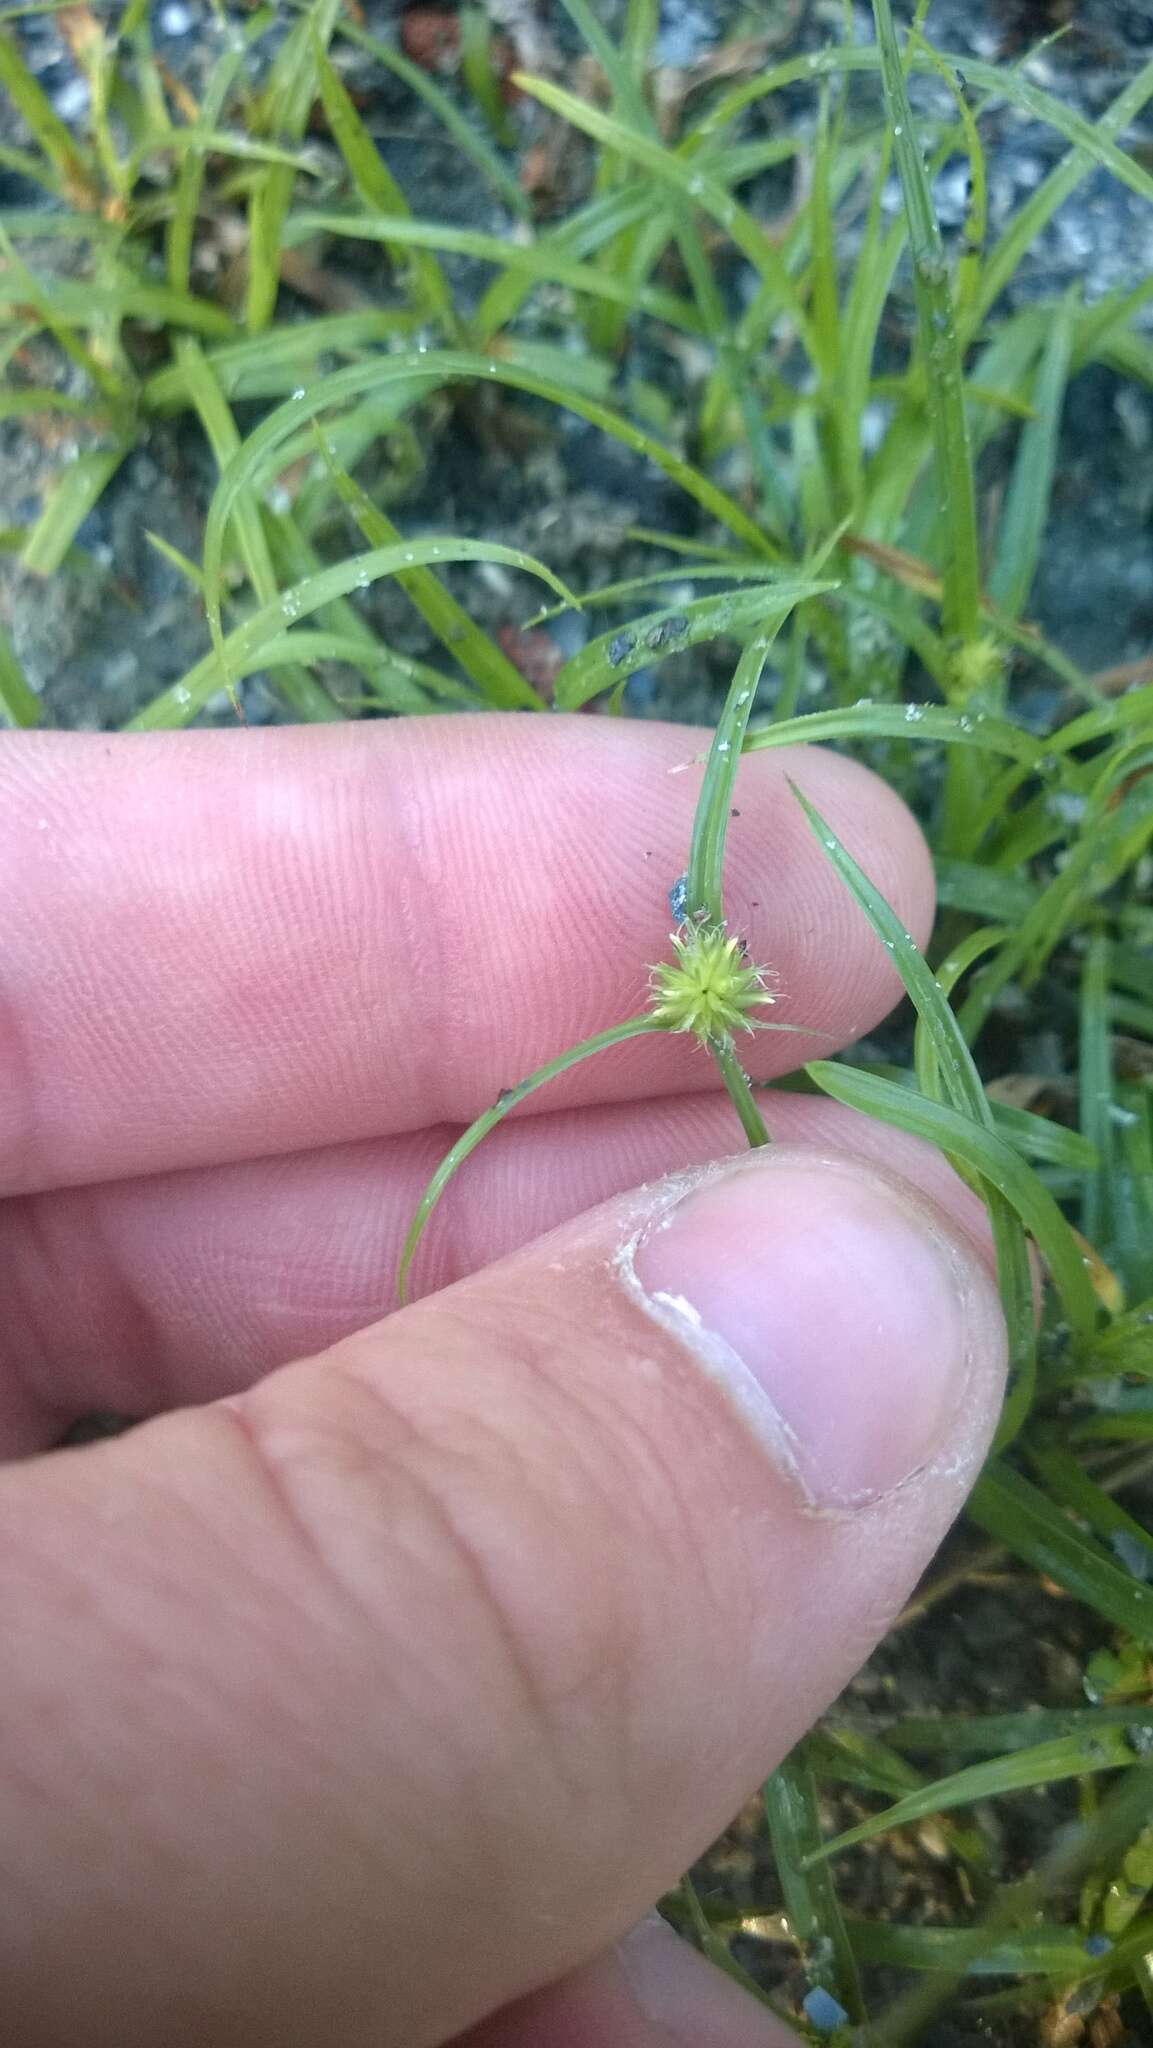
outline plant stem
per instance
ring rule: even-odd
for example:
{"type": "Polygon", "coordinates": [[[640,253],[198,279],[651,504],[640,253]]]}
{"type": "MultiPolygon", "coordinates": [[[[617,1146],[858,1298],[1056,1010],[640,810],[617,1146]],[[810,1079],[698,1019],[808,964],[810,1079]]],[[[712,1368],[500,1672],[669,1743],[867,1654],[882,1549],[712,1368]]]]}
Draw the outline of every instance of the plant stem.
{"type": "Polygon", "coordinates": [[[770,1143],[770,1137],[754,1098],[750,1081],[739,1062],[731,1039],[710,1041],[710,1048],[727,1091],[740,1120],[745,1135],[751,1147],[762,1147],[770,1143]]]}

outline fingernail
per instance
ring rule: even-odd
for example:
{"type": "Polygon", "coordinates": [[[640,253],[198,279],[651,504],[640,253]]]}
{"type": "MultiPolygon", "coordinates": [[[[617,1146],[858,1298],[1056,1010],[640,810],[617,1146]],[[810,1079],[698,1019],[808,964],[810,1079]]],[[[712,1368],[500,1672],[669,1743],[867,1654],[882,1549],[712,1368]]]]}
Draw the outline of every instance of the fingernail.
{"type": "Polygon", "coordinates": [[[739,2048],[784,2048],[793,2039],[760,2004],[680,1939],[660,1917],[653,1913],[632,1930],[616,1949],[615,1958],[635,2007],[658,2031],[643,2035],[645,2047],[668,2043],[671,2048],[739,2048]]]}
{"type": "Polygon", "coordinates": [[[913,1191],[852,1162],[769,1152],[742,1162],[673,1200],[635,1243],[628,1262],[645,1310],[673,1332],[737,1401],[747,1419],[816,1508],[853,1508],[889,1493],[939,1457],[961,1405],[978,1332],[988,1336],[991,1291],[972,1254],[955,1245],[932,1207],[913,1191]]]}

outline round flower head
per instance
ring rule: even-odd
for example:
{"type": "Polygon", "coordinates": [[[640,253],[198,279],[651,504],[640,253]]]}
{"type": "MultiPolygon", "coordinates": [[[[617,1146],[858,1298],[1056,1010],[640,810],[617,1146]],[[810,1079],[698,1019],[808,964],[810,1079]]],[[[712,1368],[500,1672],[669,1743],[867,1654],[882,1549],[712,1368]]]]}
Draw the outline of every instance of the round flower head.
{"type": "Polygon", "coordinates": [[[690,1032],[706,1043],[729,1039],[736,1030],[754,1031],[757,1027],[752,1012],[775,1001],[762,969],[750,962],[744,940],[727,934],[723,925],[686,923],[671,938],[676,960],[653,967],[651,982],[651,1007],[654,1020],[669,1030],[690,1032]]]}

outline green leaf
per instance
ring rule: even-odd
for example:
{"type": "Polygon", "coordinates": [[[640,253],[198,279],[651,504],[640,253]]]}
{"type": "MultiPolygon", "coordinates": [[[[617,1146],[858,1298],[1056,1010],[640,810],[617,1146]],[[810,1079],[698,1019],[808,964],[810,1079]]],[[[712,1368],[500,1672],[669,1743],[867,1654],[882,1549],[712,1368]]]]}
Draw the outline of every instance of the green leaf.
{"type": "Polygon", "coordinates": [[[51,575],[59,568],[73,543],[77,530],[91,511],[129,451],[127,442],[112,447],[88,452],[79,456],[64,469],[50,488],[42,511],[32,528],[23,551],[22,564],[28,571],[43,576],[51,575]]]}
{"type": "Polygon", "coordinates": [[[298,210],[286,228],[285,243],[291,245],[318,234],[379,242],[389,247],[459,254],[524,274],[529,281],[566,289],[651,315],[680,330],[697,335],[702,331],[702,322],[692,303],[666,290],[642,283],[638,286],[603,269],[573,261],[554,248],[535,243],[521,244],[453,225],[402,217],[393,212],[372,215],[298,210]]]}
{"type": "Polygon", "coordinates": [[[0,86],[24,121],[44,155],[55,171],[62,187],[74,197],[95,199],[96,183],[92,168],[36,79],[22,59],[15,41],[6,30],[0,28],[0,86]]]}
{"type": "Polygon", "coordinates": [[[496,1102],[475,1119],[440,1162],[419,1203],[404,1241],[396,1282],[397,1300],[404,1303],[412,1262],[429,1219],[458,1169],[492,1129],[515,1107],[528,1096],[580,1062],[629,1039],[662,1030],[648,1011],[598,1033],[570,1048],[542,1066],[520,1082],[502,1091],[496,1102]]]}
{"type": "MultiPolygon", "coordinates": [[[[378,224],[381,217],[392,216],[405,220],[411,215],[407,200],[364,125],[350,97],[325,52],[316,51],[321,98],[331,133],[370,217],[366,225],[378,224]]],[[[454,340],[464,332],[454,309],[451,291],[439,264],[429,252],[433,245],[427,242],[414,247],[409,261],[412,278],[430,314],[441,320],[454,340]]],[[[290,223],[294,237],[299,230],[299,222],[290,223]]]]}
{"type": "MultiPolygon", "coordinates": [[[[490,704],[501,708],[542,709],[542,699],[499,648],[446,589],[432,568],[426,566],[400,572],[396,579],[428,626],[490,704]]],[[[404,536],[381,509],[376,507],[353,478],[329,457],[328,465],[341,501],[350,511],[363,537],[374,547],[404,546],[404,536]]]]}
{"type": "Polygon", "coordinates": [[[1139,1744],[1145,1741],[1144,1724],[1145,1710],[1139,1701],[1115,1707],[1091,1707],[1048,1710],[1034,1707],[1002,1714],[951,1714],[902,1717],[886,1729],[886,1742],[900,1750],[929,1755],[944,1751],[953,1755],[998,1756],[1009,1750],[1025,1750],[1066,1737],[1087,1737],[1100,1730],[1135,1729],[1139,1744]]]}
{"type": "Polygon", "coordinates": [[[892,704],[868,703],[798,717],[752,730],[744,742],[746,752],[800,743],[814,743],[832,740],[893,738],[918,742],[933,741],[1007,755],[1037,769],[1049,748],[1006,720],[979,712],[969,713],[924,703],[892,704]]]}
{"type": "Polygon", "coordinates": [[[421,67],[396,50],[367,33],[345,15],[341,17],[338,33],[372,56],[401,80],[431,108],[456,146],[480,172],[483,178],[518,218],[527,219],[530,215],[530,204],[515,175],[486,137],[478,133],[450,95],[421,67]]]}
{"type": "MultiPolygon", "coordinates": [[[[451,351],[430,351],[347,366],[305,387],[260,423],[222,475],[207,515],[204,543],[204,566],[210,627],[217,645],[221,638],[221,573],[224,536],[237,495],[261,486],[286,445],[326,408],[395,386],[407,404],[455,379],[489,379],[533,394],[572,411],[653,462],[758,553],[767,552],[760,531],[736,503],[690,465],[618,413],[552,381],[494,359],[451,351]]],[[[552,584],[568,602],[578,602],[563,586],[552,584]]]]}
{"type": "Polygon", "coordinates": [[[1072,298],[1065,298],[1052,319],[1033,394],[1034,416],[1022,431],[997,540],[996,557],[989,578],[989,596],[1010,618],[1018,619],[1026,607],[1035,576],[1047,522],[1057,454],[1058,438],[1074,340],[1075,308],[1072,298]]]}
{"type": "Polygon", "coordinates": [[[1089,1337],[1096,1319],[1097,1307],[1079,1246],[1051,1193],[1005,1139],[955,1110],[872,1075],[831,1062],[813,1062],[805,1069],[823,1092],[844,1103],[927,1140],[986,1180],[1004,1196],[1042,1251],[1067,1315],[1079,1336],[1089,1337]]]}
{"type": "Polygon", "coordinates": [[[575,602],[552,572],[520,551],[493,544],[454,538],[450,539],[414,539],[402,547],[383,548],[350,557],[308,576],[238,626],[177,682],[164,691],[130,721],[127,730],[171,730],[185,725],[232,678],[257,665],[263,647],[279,640],[287,627],[357,590],[363,590],[382,577],[395,575],[410,567],[433,561],[491,561],[535,574],[551,588],[575,602]]]}
{"type": "Polygon", "coordinates": [[[772,581],[767,578],[755,588],[744,587],[691,601],[682,607],[660,609],[633,619],[627,628],[597,636],[566,662],[555,679],[554,694],[558,709],[574,710],[643,667],[647,667],[689,647],[725,635],[742,638],[786,616],[795,604],[830,587],[819,583],[787,579],[772,581]]]}
{"type": "Polygon", "coordinates": [[[1153,1643],[1153,1588],[1142,1585],[1112,1559],[1100,1544],[1083,1534],[1041,1490],[1000,1460],[988,1465],[970,1500],[968,1514],[985,1532],[1112,1624],[1147,1644],[1153,1643]]]}
{"type": "Polygon", "coordinates": [[[809,1863],[818,1864],[856,1845],[926,1817],[1014,1791],[1056,1783],[1110,1769],[1132,1767],[1135,1755],[1123,1728],[1102,1727],[1062,1737],[988,1761],[973,1764],[952,1775],[912,1791],[881,1812],[847,1830],[809,1854],[809,1863]]]}
{"type": "Polygon", "coordinates": [[[945,628],[968,642],[977,638],[980,622],[980,572],[973,467],[965,405],[963,359],[958,335],[949,270],[915,125],[889,0],[873,0],[883,85],[904,203],[912,261],[921,358],[925,376],[935,451],[935,485],[949,537],[945,571],[945,628]]]}
{"type": "Polygon", "coordinates": [[[764,1805],[787,1918],[810,1980],[830,1993],[853,2021],[863,2019],[864,2007],[853,1944],[842,1915],[831,1872],[814,1863],[813,1853],[820,1843],[820,1825],[815,1784],[802,1747],[791,1752],[764,1785],[764,1805]]]}
{"type": "Polygon", "coordinates": [[[7,628],[0,621],[0,721],[19,729],[32,729],[40,723],[40,703],[25,677],[12,645],[7,628]]]}
{"type": "Polygon", "coordinates": [[[579,97],[542,79],[518,73],[517,82],[521,88],[572,125],[643,168],[683,198],[689,199],[713,218],[752,265],[792,321],[798,335],[815,360],[818,351],[809,316],[772,238],[721,182],[704,170],[579,97]]]}

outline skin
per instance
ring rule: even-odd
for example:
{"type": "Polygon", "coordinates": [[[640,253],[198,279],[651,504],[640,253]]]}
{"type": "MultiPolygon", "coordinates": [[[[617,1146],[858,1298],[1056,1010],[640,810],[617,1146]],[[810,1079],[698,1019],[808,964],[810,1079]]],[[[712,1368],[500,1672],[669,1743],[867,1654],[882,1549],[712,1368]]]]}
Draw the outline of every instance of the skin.
{"type": "MultiPolygon", "coordinates": [[[[9,2044],[268,2043],[491,2048],[743,2048],[793,2037],[644,1915],[869,1654],[960,1505],[994,1425],[1004,1350],[980,1208],[934,1153],[814,1097],[768,1099],[778,1154],[759,1186],[802,1307],[805,1400],[865,1414],[888,1364],[865,1332],[845,1386],[848,1250],[891,1210],[930,1228],[968,1292],[966,1362],[914,1475],[849,1510],[821,1511],[674,1325],[651,1314],[622,1281],[621,1248],[652,1227],[651,1182],[739,1151],[739,1133],[708,1060],[690,1042],[646,1039],[581,1066],[487,1141],[437,1212],[415,1266],[413,1305],[391,1314],[398,1248],[420,1190],[456,1128],[537,1063],[642,1006],[647,964],[668,953],[667,887],[683,866],[705,734],[626,722],[491,716],[336,729],[141,737],[11,736],[0,742],[0,1056],[0,1605],[5,1666],[0,1776],[0,2015],[9,2044]],[[99,1407],[153,1419],[116,1442],[45,1456],[70,1418],[99,1407]]],[[[782,992],[772,1017],[807,1029],[748,1041],[753,1074],[774,1077],[869,1030],[900,995],[893,968],[825,861],[787,787],[800,783],[919,939],[932,924],[932,868],[914,822],[884,785],[844,758],[792,750],[744,763],[728,864],[728,914],[782,992]]],[[[680,1212],[708,1256],[708,1175],[680,1212]]]]}

